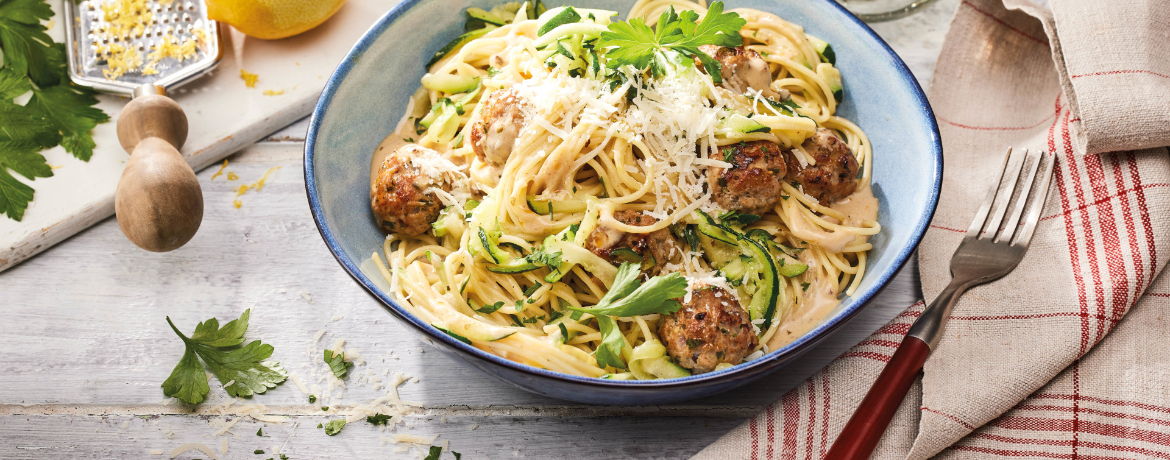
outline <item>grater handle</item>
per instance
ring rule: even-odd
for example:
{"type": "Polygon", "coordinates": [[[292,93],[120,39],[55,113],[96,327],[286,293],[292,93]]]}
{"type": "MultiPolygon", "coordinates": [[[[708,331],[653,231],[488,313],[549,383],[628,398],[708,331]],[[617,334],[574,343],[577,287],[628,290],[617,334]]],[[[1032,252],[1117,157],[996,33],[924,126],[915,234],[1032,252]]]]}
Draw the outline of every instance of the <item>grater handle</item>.
{"type": "Polygon", "coordinates": [[[164,88],[154,85],[144,85],[134,91],[134,96],[120,114],[117,124],[118,137],[124,149],[131,155],[121,176],[115,193],[115,211],[120,228],[129,240],[141,248],[154,252],[166,252],[179,248],[192,238],[200,226],[203,213],[203,200],[200,186],[194,172],[178,151],[186,140],[188,128],[186,117],[181,107],[173,100],[166,96],[164,88]]]}

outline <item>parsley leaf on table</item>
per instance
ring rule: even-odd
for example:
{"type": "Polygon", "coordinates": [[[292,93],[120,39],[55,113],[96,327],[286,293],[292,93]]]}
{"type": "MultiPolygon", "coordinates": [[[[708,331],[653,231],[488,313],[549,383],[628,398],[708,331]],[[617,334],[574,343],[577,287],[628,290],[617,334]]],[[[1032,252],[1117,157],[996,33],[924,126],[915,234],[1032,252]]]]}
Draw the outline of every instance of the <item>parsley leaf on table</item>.
{"type": "Polygon", "coordinates": [[[39,151],[61,145],[67,151],[83,161],[89,161],[95,145],[90,132],[97,124],[109,121],[108,116],[94,106],[97,102],[94,90],[72,84],[68,77],[64,45],[52,41],[41,23],[54,15],[46,0],[0,0],[0,53],[3,57],[3,66],[0,70],[0,213],[19,222],[34,194],[33,188],[17,180],[11,173],[19,174],[30,180],[53,175],[39,151]],[[23,106],[15,103],[14,99],[31,91],[33,97],[23,106]]]}
{"type": "Polygon", "coordinates": [[[204,366],[222,382],[232,383],[224,388],[230,396],[249,397],[257,393],[262,393],[287,379],[287,372],[276,363],[262,362],[272,355],[273,347],[257,340],[244,345],[244,334],[247,330],[250,310],[246,310],[237,320],[232,320],[220,328],[217,319],[212,318],[197,325],[194,333],[189,338],[181,333],[167,316],[167,322],[184,343],[185,351],[177,366],[162,385],[165,396],[177,398],[189,404],[199,404],[209,392],[208,381],[204,366]],[[205,366],[199,365],[201,358],[205,366]]]}
{"type": "Polygon", "coordinates": [[[335,353],[331,350],[325,349],[323,354],[325,363],[329,365],[330,369],[337,379],[344,379],[348,370],[355,365],[351,362],[344,361],[344,353],[335,353]]]}
{"type": "Polygon", "coordinates": [[[715,83],[721,83],[720,63],[697,48],[703,45],[714,45],[730,47],[741,46],[742,39],[738,32],[747,22],[735,13],[723,13],[723,2],[713,2],[701,23],[697,12],[686,10],[677,13],[672,7],[662,13],[655,27],[651,28],[640,18],[611,23],[600,36],[598,47],[607,50],[605,55],[612,68],[629,65],[638,70],[650,69],[654,77],[661,77],[672,66],[694,66],[692,57],[699,59],[715,83]]]}
{"type": "Polygon", "coordinates": [[[574,310],[593,314],[597,319],[602,341],[594,355],[599,366],[623,369],[627,366],[620,355],[627,342],[612,316],[628,317],[656,313],[664,314],[677,311],[681,306],[676,299],[686,295],[688,282],[678,273],[654,277],[644,283],[641,280],[641,271],[639,265],[623,263],[619,269],[614,282],[608,293],[595,306],[587,308],[567,307],[574,310]]]}
{"type": "Polygon", "coordinates": [[[373,415],[365,417],[367,422],[373,425],[386,425],[389,420],[390,420],[391,416],[379,413],[373,415]]]}
{"type": "Polygon", "coordinates": [[[332,420],[324,423],[325,434],[332,436],[336,435],[343,429],[346,424],[345,419],[338,419],[336,420],[332,420]]]}

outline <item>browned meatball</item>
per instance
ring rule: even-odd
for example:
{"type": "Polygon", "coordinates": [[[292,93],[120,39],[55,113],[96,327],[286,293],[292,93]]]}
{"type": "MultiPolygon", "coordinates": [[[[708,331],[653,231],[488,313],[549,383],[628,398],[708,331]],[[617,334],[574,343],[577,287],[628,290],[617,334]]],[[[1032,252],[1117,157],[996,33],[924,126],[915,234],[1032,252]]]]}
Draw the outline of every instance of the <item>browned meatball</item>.
{"type": "MultiPolygon", "coordinates": [[[[720,47],[716,45],[703,45],[698,48],[721,64],[720,73],[723,81],[722,85],[727,88],[740,93],[745,93],[749,88],[762,92],[763,96],[778,100],[788,99],[787,91],[779,93],[771,89],[772,78],[770,69],[768,65],[757,52],[743,47],[720,47]]],[[[703,69],[702,63],[696,61],[697,68],[703,69]]]]}
{"type": "Polygon", "coordinates": [[[805,140],[802,146],[815,160],[816,164],[802,167],[794,154],[786,154],[788,166],[787,180],[794,181],[801,184],[804,192],[824,204],[834,203],[850,195],[857,189],[859,164],[847,145],[831,130],[824,128],[818,128],[813,136],[805,140]]]}
{"type": "Polygon", "coordinates": [[[749,316],[738,302],[724,289],[717,287],[706,287],[693,290],[689,301],[678,311],[665,318],[659,327],[659,336],[668,353],[681,366],[697,374],[713,371],[719,363],[739,364],[758,344],[749,316]]]}
{"type": "Polygon", "coordinates": [[[785,176],[787,167],[780,147],[775,143],[768,141],[754,141],[721,147],[720,152],[723,158],[717,158],[733,164],[729,169],[711,167],[708,173],[708,183],[716,203],[725,209],[758,215],[763,215],[776,206],[782,195],[782,181],[785,176]]]}
{"type": "Polygon", "coordinates": [[[470,135],[471,146],[480,160],[494,166],[501,166],[505,164],[520,134],[526,125],[531,108],[531,103],[517,92],[514,87],[492,93],[483,101],[479,121],[473,124],[470,135]]]}
{"type": "Polygon", "coordinates": [[[387,156],[381,166],[376,180],[371,189],[371,207],[379,227],[385,232],[407,235],[418,235],[427,231],[438,217],[443,207],[434,192],[424,193],[429,187],[437,187],[447,191],[451,190],[451,183],[443,177],[428,177],[411,160],[416,157],[425,158],[429,161],[441,160],[437,152],[414,144],[407,144],[387,156]]]}
{"type": "MultiPolygon", "coordinates": [[[[586,241],[586,249],[618,266],[625,261],[635,261],[641,257],[643,272],[652,275],[659,274],[666,263],[677,263],[681,261],[682,253],[678,244],[668,229],[662,229],[647,233],[627,233],[601,226],[597,226],[589,235],[586,241]],[[629,250],[637,255],[630,254],[629,250]]],[[[628,225],[641,227],[653,225],[657,220],[638,211],[625,210],[613,213],[615,220],[628,225]]]]}

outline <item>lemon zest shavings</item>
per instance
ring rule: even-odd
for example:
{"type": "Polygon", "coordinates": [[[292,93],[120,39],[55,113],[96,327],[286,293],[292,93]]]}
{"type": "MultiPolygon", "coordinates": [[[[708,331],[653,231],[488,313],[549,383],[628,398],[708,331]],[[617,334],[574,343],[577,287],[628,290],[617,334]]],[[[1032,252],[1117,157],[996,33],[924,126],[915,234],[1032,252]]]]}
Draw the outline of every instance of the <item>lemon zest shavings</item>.
{"type": "Polygon", "coordinates": [[[221,165],[217,172],[212,175],[209,180],[213,180],[217,177],[223,174],[225,169],[229,162],[229,160],[225,159],[221,165]]]}
{"type": "Polygon", "coordinates": [[[228,172],[227,175],[227,179],[230,181],[234,181],[239,179],[239,177],[236,173],[232,172],[228,172]]]}
{"type": "Polygon", "coordinates": [[[273,90],[269,89],[263,91],[263,95],[268,96],[276,96],[284,94],[284,89],[277,90],[273,90]]]}
{"type": "MultiPolygon", "coordinates": [[[[281,166],[276,166],[271,168],[257,181],[251,184],[243,184],[232,190],[237,193],[236,197],[233,201],[233,205],[238,209],[243,205],[239,198],[245,194],[250,189],[254,190],[258,192],[263,188],[268,177],[274,171],[281,168],[281,166]]],[[[230,177],[231,173],[229,173],[229,179],[230,177]]]]}
{"type": "Polygon", "coordinates": [[[254,88],[258,79],[258,75],[253,73],[248,72],[242,68],[240,71],[240,78],[245,81],[245,85],[249,88],[254,88]]]}

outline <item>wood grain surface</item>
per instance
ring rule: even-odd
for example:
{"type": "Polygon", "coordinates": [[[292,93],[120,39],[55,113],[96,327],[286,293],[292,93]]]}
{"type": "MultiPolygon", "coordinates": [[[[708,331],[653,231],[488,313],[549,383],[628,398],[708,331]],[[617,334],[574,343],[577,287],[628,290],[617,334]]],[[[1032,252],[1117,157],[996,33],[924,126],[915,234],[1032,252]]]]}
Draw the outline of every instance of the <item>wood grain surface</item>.
{"type": "MultiPolygon", "coordinates": [[[[695,401],[659,406],[590,406],[549,399],[514,389],[439,353],[398,322],[339,268],[319,237],[306,205],[302,166],[303,121],[232,157],[220,176],[218,164],[197,174],[206,200],[203,227],[188,244],[170,253],[147,253],[124,239],[111,218],[0,274],[0,306],[5,318],[0,333],[0,459],[169,458],[173,448],[194,441],[212,447],[217,458],[276,459],[276,450],[292,459],[359,458],[420,458],[424,448],[388,441],[396,433],[433,435],[466,458],[686,458],[761,409],[920,298],[916,265],[911,263],[865,311],[823,343],[782,370],[740,390],[695,401]],[[248,338],[274,345],[274,358],[308,385],[319,384],[315,405],[290,381],[254,398],[231,401],[212,377],[209,400],[194,408],[164,398],[160,387],[182,354],[182,345],[165,323],[167,315],[186,333],[207,318],[231,319],[252,308],[248,338]],[[336,436],[326,436],[316,425],[387,394],[386,384],[398,372],[412,378],[398,387],[402,399],[419,404],[405,409],[404,422],[390,430],[355,421],[336,436]],[[363,357],[343,388],[328,392],[321,352],[340,338],[363,357]],[[263,423],[242,414],[253,403],[261,414],[286,417],[282,423],[263,423]],[[239,186],[254,183],[271,170],[262,189],[238,194],[239,186]],[[243,418],[222,436],[214,436],[222,425],[243,418]]],[[[930,76],[943,31],[958,0],[947,0],[903,21],[875,25],[923,81],[930,76]]],[[[209,458],[199,451],[188,451],[175,458],[209,458]]]]}

